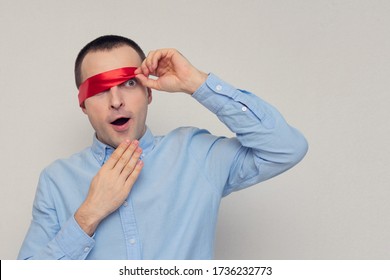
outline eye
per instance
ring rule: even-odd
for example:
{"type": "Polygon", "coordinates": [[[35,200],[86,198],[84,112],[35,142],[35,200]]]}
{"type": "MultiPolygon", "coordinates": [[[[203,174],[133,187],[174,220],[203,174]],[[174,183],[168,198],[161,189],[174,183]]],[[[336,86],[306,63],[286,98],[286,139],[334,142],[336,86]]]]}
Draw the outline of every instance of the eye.
{"type": "Polygon", "coordinates": [[[135,78],[133,78],[123,83],[122,85],[126,87],[131,87],[131,88],[136,86],[137,84],[137,82],[135,78]]]}

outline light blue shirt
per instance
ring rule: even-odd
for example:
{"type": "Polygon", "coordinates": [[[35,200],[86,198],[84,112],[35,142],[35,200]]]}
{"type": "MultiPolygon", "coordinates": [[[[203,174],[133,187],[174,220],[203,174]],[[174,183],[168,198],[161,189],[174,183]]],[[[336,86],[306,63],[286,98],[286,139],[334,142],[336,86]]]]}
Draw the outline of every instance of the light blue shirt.
{"type": "Polygon", "coordinates": [[[304,156],[307,150],[307,141],[296,129],[288,125],[277,110],[253,94],[235,88],[211,74],[206,81],[192,96],[211,111],[237,135],[233,138],[218,137],[211,135],[208,131],[190,127],[179,128],[164,136],[155,137],[149,129],[140,140],[140,145],[143,149],[142,159],[144,163],[144,167],[128,198],[119,209],[103,220],[92,237],[88,236],[79,226],[74,218],[74,214],[87,195],[91,180],[112,153],[113,149],[94,138],[92,146],[68,158],[56,161],[41,172],[33,208],[33,218],[28,232],[19,254],[18,259],[211,259],[213,255],[215,233],[218,211],[222,197],[270,178],[287,170],[299,162],[304,156]]]}

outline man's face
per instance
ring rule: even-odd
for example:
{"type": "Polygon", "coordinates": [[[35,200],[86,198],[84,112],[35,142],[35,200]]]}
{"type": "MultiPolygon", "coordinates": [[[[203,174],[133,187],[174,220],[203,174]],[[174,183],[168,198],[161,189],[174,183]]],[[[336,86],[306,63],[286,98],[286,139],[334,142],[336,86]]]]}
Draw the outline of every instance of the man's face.
{"type": "MultiPolygon", "coordinates": [[[[152,96],[150,90],[142,86],[135,78],[129,81],[86,99],[84,105],[83,111],[88,117],[91,124],[96,131],[97,137],[100,141],[115,148],[126,139],[132,140],[141,138],[145,132],[146,128],[145,124],[147,113],[148,104],[152,101],[152,96]]],[[[91,52],[86,55],[81,66],[82,82],[94,75],[111,70],[124,67],[137,67],[141,65],[142,61],[138,54],[130,46],[123,46],[107,51],[103,51],[91,52]]]]}

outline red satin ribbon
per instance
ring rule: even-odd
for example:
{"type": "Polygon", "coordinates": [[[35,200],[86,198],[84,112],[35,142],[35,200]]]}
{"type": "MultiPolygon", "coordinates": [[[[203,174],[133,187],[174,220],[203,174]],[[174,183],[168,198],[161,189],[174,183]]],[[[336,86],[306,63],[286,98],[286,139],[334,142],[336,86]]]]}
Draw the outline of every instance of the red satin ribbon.
{"type": "Polygon", "coordinates": [[[79,102],[80,107],[84,107],[84,102],[86,99],[120,84],[124,83],[130,79],[135,77],[134,71],[138,68],[136,67],[125,67],[121,68],[112,70],[106,72],[100,73],[89,78],[82,83],[79,88],[79,92],[78,96],[79,102]]]}

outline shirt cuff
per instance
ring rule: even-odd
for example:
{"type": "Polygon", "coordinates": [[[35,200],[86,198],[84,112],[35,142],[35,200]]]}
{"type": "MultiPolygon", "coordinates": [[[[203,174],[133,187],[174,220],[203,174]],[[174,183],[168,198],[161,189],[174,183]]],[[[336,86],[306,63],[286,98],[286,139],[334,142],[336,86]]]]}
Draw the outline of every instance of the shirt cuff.
{"type": "Polygon", "coordinates": [[[228,102],[236,97],[239,93],[236,88],[227,83],[223,81],[214,74],[210,73],[207,79],[191,96],[195,99],[208,109],[216,115],[220,109],[228,102]]]}
{"type": "MultiPolygon", "coordinates": [[[[260,121],[264,128],[271,129],[275,127],[275,121],[272,106],[271,106],[255,95],[245,90],[238,89],[223,81],[213,74],[210,73],[207,80],[194,92],[192,96],[205,107],[218,116],[225,115],[238,115],[240,117],[245,117],[254,118],[260,121]]],[[[246,121],[246,119],[240,119],[238,124],[246,121]]]]}
{"type": "Polygon", "coordinates": [[[56,240],[58,244],[65,254],[71,259],[80,260],[85,259],[94,246],[95,244],[95,240],[84,232],[80,227],[74,218],[73,215],[65,224],[57,235],[56,240]]]}

